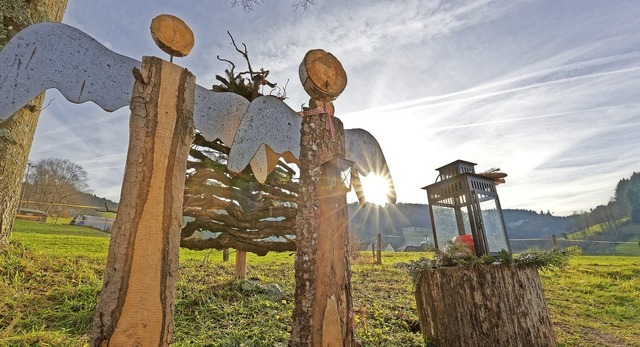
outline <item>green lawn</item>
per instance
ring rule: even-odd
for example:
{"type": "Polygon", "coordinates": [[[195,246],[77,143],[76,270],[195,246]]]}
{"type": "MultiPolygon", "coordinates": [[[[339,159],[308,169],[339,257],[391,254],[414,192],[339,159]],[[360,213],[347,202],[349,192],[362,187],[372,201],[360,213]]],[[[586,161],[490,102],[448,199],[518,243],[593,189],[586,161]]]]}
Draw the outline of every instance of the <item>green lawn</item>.
{"type": "MultiPolygon", "coordinates": [[[[0,346],[82,346],[87,343],[93,312],[101,285],[109,239],[107,234],[89,228],[18,221],[8,252],[0,255],[0,346]]],[[[259,257],[249,254],[249,281],[234,281],[234,253],[229,262],[223,263],[221,251],[197,251],[181,250],[181,268],[176,305],[174,346],[287,346],[290,330],[290,317],[293,306],[293,255],[286,253],[259,257]]],[[[560,344],[564,346],[640,346],[640,257],[582,257],[574,258],[566,269],[541,272],[541,278],[560,344]]],[[[398,262],[416,259],[425,253],[384,253],[382,266],[372,264],[372,252],[364,252],[352,264],[355,333],[364,346],[423,346],[422,338],[416,331],[417,315],[410,276],[392,265],[398,262]]]]}

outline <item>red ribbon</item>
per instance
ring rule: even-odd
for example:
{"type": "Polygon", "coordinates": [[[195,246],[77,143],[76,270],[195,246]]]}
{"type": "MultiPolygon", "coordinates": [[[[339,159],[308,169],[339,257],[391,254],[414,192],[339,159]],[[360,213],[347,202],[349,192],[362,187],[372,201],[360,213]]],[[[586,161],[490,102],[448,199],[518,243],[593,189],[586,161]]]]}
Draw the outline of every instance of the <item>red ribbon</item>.
{"type": "Polygon", "coordinates": [[[335,130],[332,118],[333,118],[333,110],[329,108],[329,109],[322,107],[318,107],[318,108],[311,110],[301,111],[297,113],[303,116],[315,115],[325,113],[329,116],[326,119],[326,123],[331,132],[332,139],[335,138],[335,130]]]}

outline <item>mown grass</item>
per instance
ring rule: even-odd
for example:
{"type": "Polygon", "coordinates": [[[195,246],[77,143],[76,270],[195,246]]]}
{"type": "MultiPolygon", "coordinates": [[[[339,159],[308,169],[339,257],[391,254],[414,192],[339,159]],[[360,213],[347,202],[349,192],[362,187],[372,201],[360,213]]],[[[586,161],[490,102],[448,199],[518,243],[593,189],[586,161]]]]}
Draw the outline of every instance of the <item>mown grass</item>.
{"type": "MultiPolygon", "coordinates": [[[[0,255],[0,346],[82,346],[87,343],[93,312],[99,294],[108,245],[108,235],[88,228],[18,222],[8,252],[0,255]]],[[[181,266],[177,292],[174,346],[286,346],[289,339],[294,288],[293,273],[293,256],[287,253],[248,257],[248,281],[234,281],[234,254],[225,264],[219,251],[198,251],[181,250],[181,266]]],[[[541,277],[559,342],[565,346],[640,346],[640,257],[576,257],[566,269],[542,272],[541,277]]],[[[359,259],[352,262],[352,290],[354,305],[355,334],[364,346],[423,346],[419,331],[411,277],[392,265],[398,262],[416,259],[426,254],[414,253],[384,253],[382,266],[373,264],[371,252],[363,252],[359,259]]]]}
{"type": "Polygon", "coordinates": [[[554,324],[560,341],[566,346],[640,346],[640,257],[623,257],[583,256],[572,260],[570,266],[564,269],[542,272],[541,277],[554,324]]]}

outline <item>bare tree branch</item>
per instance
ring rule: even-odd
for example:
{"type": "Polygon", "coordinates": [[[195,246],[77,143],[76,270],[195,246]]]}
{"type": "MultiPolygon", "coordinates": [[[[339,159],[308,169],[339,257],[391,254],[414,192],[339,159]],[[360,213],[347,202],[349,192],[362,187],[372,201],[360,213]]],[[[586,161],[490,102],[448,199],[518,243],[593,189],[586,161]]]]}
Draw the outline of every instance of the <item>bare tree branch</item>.
{"type": "Polygon", "coordinates": [[[105,206],[105,210],[95,209],[96,211],[101,212],[106,212],[117,213],[117,209],[115,210],[110,210],[106,202],[104,204],[105,206]]]}
{"type": "MultiPolygon", "coordinates": [[[[261,6],[264,2],[264,0],[231,0],[231,7],[235,7],[239,5],[241,6],[244,12],[252,12],[255,8],[255,6],[261,6]]],[[[296,10],[301,7],[305,12],[310,6],[315,6],[315,0],[299,0],[292,3],[292,7],[296,10]]]]}
{"type": "Polygon", "coordinates": [[[298,11],[298,8],[302,7],[303,11],[305,11],[311,6],[315,6],[315,4],[314,0],[300,0],[295,3],[292,4],[292,7],[294,7],[294,10],[298,11]]]}

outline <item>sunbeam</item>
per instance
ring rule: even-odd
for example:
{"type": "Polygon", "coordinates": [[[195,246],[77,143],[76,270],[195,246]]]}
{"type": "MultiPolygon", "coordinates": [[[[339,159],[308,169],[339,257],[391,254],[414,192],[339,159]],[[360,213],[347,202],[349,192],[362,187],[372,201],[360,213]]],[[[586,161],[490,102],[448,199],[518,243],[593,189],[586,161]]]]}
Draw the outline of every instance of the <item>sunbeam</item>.
{"type": "Polygon", "coordinates": [[[389,182],[383,177],[372,174],[361,177],[361,179],[366,200],[368,202],[376,205],[383,206],[388,203],[389,186],[389,182]]]}

